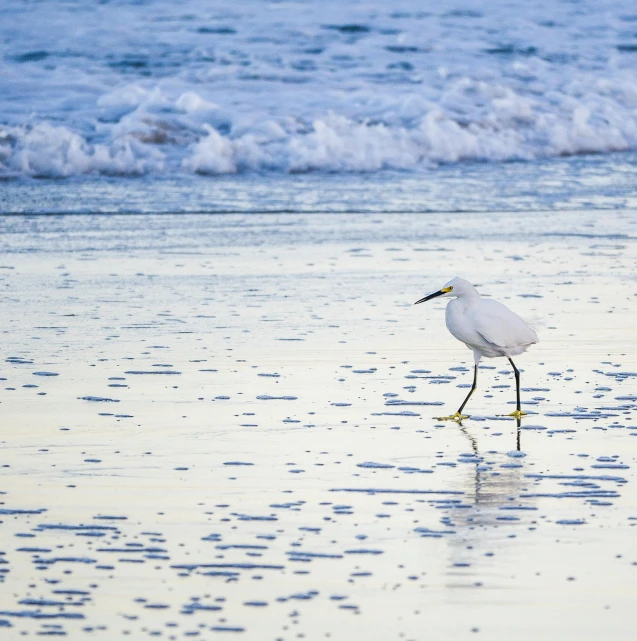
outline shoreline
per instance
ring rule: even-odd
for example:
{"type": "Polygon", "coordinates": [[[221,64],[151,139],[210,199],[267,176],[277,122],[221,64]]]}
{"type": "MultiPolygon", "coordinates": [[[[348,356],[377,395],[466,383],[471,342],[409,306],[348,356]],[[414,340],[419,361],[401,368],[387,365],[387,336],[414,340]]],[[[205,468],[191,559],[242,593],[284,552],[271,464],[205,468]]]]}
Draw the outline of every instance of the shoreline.
{"type": "Polygon", "coordinates": [[[7,351],[2,363],[2,516],[4,578],[0,592],[9,637],[45,631],[49,614],[71,640],[84,638],[88,627],[108,638],[241,632],[243,639],[287,638],[292,634],[331,634],[331,638],[421,638],[423,628],[451,640],[474,637],[476,628],[491,639],[533,639],[558,629],[563,639],[632,639],[633,539],[637,445],[633,388],[637,367],[634,333],[628,321],[637,311],[635,222],[631,212],[586,213],[538,218],[414,216],[296,216],[280,227],[280,216],[237,216],[208,227],[202,217],[2,219],[1,317],[7,351]],[[497,298],[528,319],[541,320],[539,343],[521,357],[524,418],[517,453],[515,421],[500,418],[514,401],[513,377],[505,360],[489,358],[469,407],[473,419],[460,427],[435,420],[443,409],[457,406],[471,381],[472,353],[447,333],[442,303],[413,307],[413,302],[457,274],[474,279],[481,293],[497,298]]]}

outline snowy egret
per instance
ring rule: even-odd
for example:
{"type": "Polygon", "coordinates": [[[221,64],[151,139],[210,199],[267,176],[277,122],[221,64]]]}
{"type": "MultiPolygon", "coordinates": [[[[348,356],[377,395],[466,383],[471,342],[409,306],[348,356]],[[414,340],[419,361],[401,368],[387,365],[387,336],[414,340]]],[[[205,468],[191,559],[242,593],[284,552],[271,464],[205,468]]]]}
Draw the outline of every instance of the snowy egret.
{"type": "Polygon", "coordinates": [[[520,410],[520,374],[511,357],[523,353],[531,345],[539,341],[537,334],[524,320],[501,303],[491,299],[483,299],[472,284],[462,278],[454,278],[439,290],[426,296],[414,304],[418,304],[442,296],[452,297],[446,308],[446,325],[451,334],[473,351],[475,364],[473,384],[468,394],[455,414],[441,419],[459,421],[468,417],[461,413],[477,386],[478,365],[482,357],[507,357],[515,373],[517,406],[515,411],[509,414],[519,420],[525,413],[520,410]]]}

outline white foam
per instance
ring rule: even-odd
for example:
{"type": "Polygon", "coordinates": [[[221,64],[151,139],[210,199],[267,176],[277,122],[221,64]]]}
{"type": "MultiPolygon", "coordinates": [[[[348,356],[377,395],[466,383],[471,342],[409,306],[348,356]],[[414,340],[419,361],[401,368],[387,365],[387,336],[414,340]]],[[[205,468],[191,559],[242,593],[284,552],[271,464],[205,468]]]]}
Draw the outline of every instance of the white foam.
{"type": "Polygon", "coordinates": [[[123,139],[108,145],[99,144],[91,145],[78,134],[71,131],[65,127],[53,126],[47,123],[41,123],[33,127],[23,130],[9,130],[9,134],[16,139],[17,143],[5,162],[7,167],[23,175],[35,177],[49,177],[60,178],[79,174],[96,173],[111,175],[140,175],[150,171],[162,171],[163,155],[155,149],[142,145],[131,139],[123,139]]]}
{"type": "Polygon", "coordinates": [[[373,172],[385,169],[417,170],[443,163],[520,160],[637,149],[637,73],[628,39],[632,2],[613,0],[601,6],[593,0],[581,0],[577,6],[536,7],[520,0],[499,0],[469,12],[457,11],[456,3],[446,0],[426,14],[417,0],[351,2],[327,0],[320,7],[305,3],[281,6],[245,0],[239,17],[231,0],[218,0],[214,15],[198,0],[186,0],[178,7],[167,0],[154,2],[154,19],[149,22],[145,3],[117,8],[81,0],[82,12],[46,1],[4,13],[0,24],[5,108],[0,116],[0,175],[65,177],[85,173],[128,174],[191,172],[209,174],[261,171],[373,172]]]}
{"type": "Polygon", "coordinates": [[[194,145],[193,153],[190,158],[184,159],[183,164],[184,168],[197,173],[206,174],[218,174],[235,173],[238,167],[238,163],[236,145],[226,138],[222,137],[216,130],[209,126],[205,126],[209,134],[194,145]]]}

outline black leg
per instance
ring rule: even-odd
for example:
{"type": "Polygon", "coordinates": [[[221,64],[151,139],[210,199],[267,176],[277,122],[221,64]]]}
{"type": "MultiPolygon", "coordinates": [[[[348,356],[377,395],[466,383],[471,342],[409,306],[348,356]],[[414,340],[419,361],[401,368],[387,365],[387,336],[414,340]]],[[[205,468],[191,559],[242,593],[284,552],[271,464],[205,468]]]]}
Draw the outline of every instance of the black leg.
{"type": "Polygon", "coordinates": [[[519,413],[521,411],[520,390],[520,374],[518,370],[510,357],[507,357],[513,368],[516,382],[516,399],[517,403],[516,408],[519,413]]]}
{"type": "Polygon", "coordinates": [[[458,410],[458,414],[462,415],[462,411],[471,396],[477,387],[478,366],[477,362],[474,367],[474,378],[472,386],[467,396],[458,410]]]}

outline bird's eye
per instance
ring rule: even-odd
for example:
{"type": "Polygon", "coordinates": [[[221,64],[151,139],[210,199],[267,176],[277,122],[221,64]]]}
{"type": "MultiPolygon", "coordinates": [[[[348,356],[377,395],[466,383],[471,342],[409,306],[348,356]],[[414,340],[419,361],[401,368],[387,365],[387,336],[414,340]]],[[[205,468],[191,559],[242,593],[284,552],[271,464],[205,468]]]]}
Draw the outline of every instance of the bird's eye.
{"type": "Polygon", "coordinates": [[[449,292],[453,291],[453,286],[449,286],[448,290],[449,292]]]}

